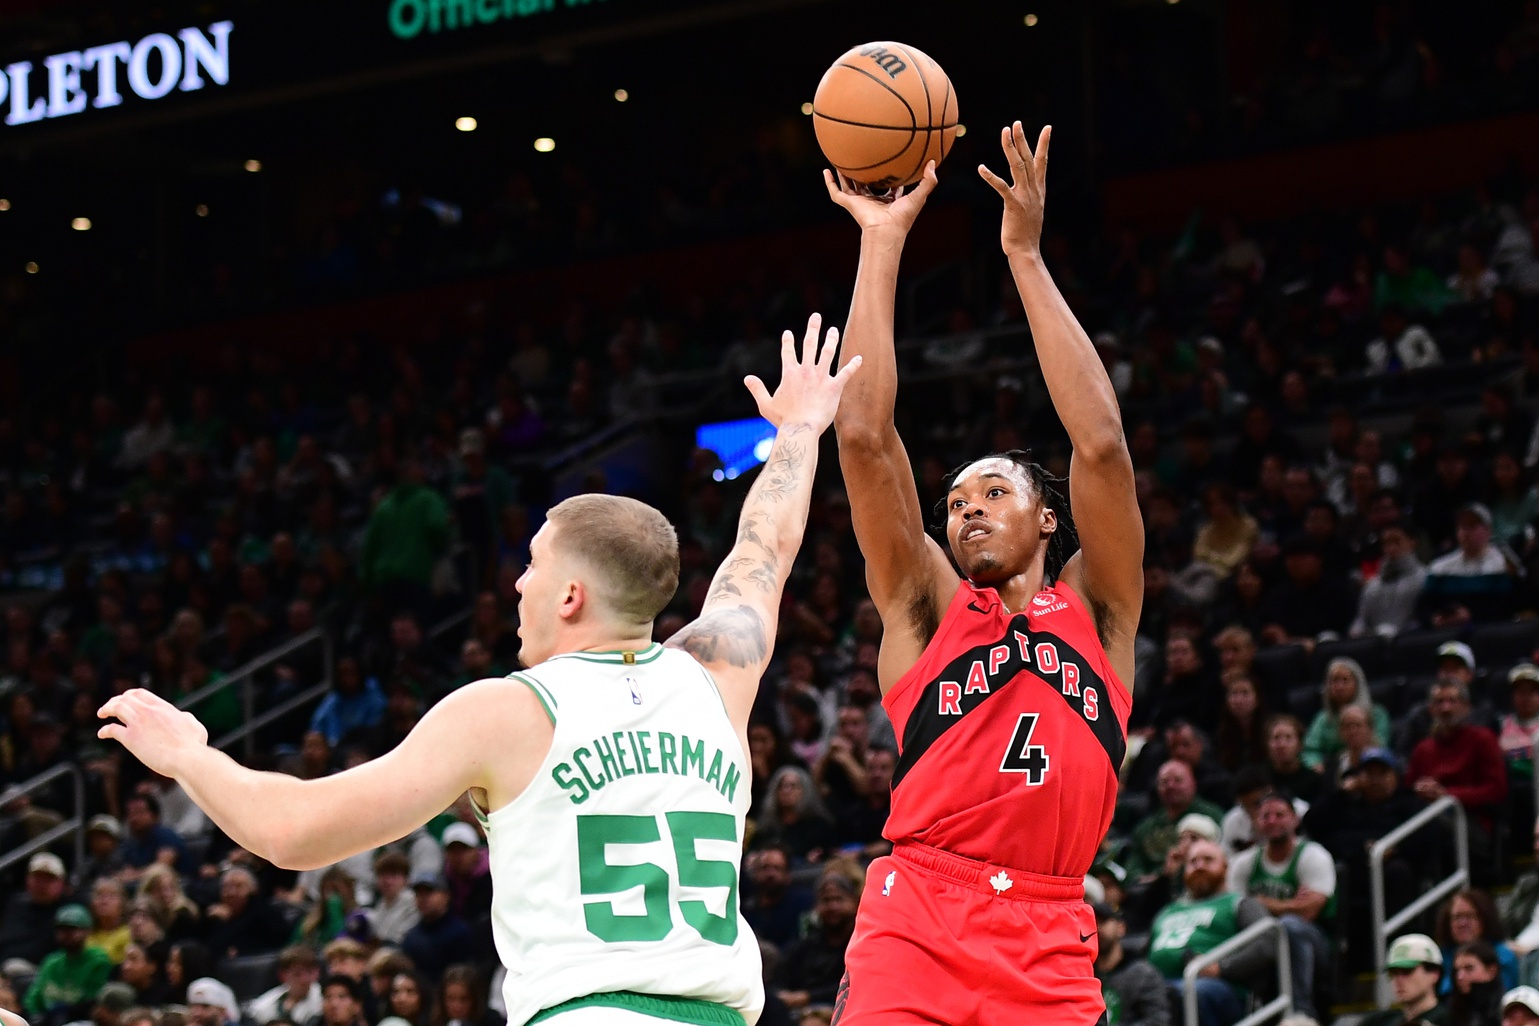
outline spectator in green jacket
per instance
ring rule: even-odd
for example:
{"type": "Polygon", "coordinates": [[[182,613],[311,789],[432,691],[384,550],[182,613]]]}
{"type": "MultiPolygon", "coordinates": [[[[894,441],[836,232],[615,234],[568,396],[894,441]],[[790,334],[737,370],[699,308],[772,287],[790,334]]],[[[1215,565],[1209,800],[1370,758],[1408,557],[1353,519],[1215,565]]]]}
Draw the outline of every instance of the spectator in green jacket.
{"type": "Polygon", "coordinates": [[[430,581],[435,562],[445,550],[449,539],[449,512],[444,499],[424,484],[421,465],[415,455],[405,454],[399,464],[397,485],[377,504],[365,528],[360,568],[362,579],[381,602],[387,615],[403,608],[410,609],[421,621],[427,619],[430,581]]]}
{"type": "Polygon", "coordinates": [[[44,959],[23,1001],[24,1007],[34,1021],[34,1026],[57,1026],[86,1016],[94,999],[111,974],[112,964],[108,955],[101,949],[85,945],[93,924],[90,912],[82,905],[70,904],[61,907],[55,915],[55,936],[60,947],[44,959]]]}
{"type": "Polygon", "coordinates": [[[1309,727],[1304,743],[1303,762],[1317,771],[1345,747],[1340,736],[1339,719],[1342,711],[1350,706],[1359,706],[1371,715],[1371,724],[1380,744],[1387,744],[1390,737],[1391,722],[1386,710],[1372,702],[1364,672],[1356,660],[1343,657],[1330,660],[1322,687],[1323,706],[1309,727]]]}

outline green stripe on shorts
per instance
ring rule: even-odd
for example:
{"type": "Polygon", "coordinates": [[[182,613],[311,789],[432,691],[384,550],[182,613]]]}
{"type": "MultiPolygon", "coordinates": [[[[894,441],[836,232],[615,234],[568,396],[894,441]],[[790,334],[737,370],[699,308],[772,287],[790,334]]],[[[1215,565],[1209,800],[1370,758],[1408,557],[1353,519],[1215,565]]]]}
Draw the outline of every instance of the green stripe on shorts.
{"type": "Polygon", "coordinates": [[[697,1026],[746,1026],[744,1017],[737,1011],[724,1005],[688,998],[643,994],[625,991],[585,995],[542,1010],[529,1020],[526,1026],[532,1026],[563,1013],[586,1007],[607,1007],[623,1009],[664,1020],[697,1026]]]}

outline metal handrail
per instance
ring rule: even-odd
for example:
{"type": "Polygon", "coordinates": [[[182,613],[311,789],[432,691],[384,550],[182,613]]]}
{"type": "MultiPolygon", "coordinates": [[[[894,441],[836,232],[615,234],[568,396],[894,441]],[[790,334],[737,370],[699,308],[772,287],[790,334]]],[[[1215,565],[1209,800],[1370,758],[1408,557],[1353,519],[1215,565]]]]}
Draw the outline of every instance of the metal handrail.
{"type": "Polygon", "coordinates": [[[1183,982],[1184,1019],[1186,1026],[1198,1026],[1196,980],[1201,971],[1208,965],[1217,963],[1229,955],[1246,947],[1268,933],[1276,934],[1276,955],[1275,964],[1278,971],[1278,996],[1236,1022],[1233,1026],[1254,1026],[1278,1015],[1285,1015],[1293,1008],[1292,991],[1291,955],[1286,928],[1281,919],[1269,917],[1258,921],[1212,949],[1195,957],[1183,968],[1183,982]]]}
{"type": "MultiPolygon", "coordinates": [[[[226,675],[198,689],[178,700],[176,704],[179,709],[187,710],[239,682],[242,686],[242,725],[223,737],[214,746],[223,748],[237,740],[245,740],[245,756],[249,760],[255,757],[256,730],[277,718],[270,709],[258,716],[255,707],[255,692],[252,681],[256,674],[295,652],[319,641],[323,649],[323,683],[329,689],[334,663],[333,642],[329,633],[319,627],[314,627],[289,641],[272,648],[226,675]]],[[[279,707],[288,712],[295,707],[291,698],[279,707]]],[[[307,697],[318,688],[324,691],[319,684],[302,693],[307,697]]]]}
{"type": "Polygon", "coordinates": [[[72,816],[28,841],[0,855],[0,872],[36,852],[47,848],[57,840],[73,833],[75,864],[77,868],[84,859],[85,792],[83,771],[74,762],[68,762],[51,768],[19,784],[8,787],[0,795],[0,805],[37,790],[62,776],[69,775],[73,777],[74,807],[72,816]]]}
{"type": "Polygon", "coordinates": [[[1387,1006],[1392,998],[1392,990],[1386,974],[1387,946],[1389,939],[1414,918],[1446,896],[1467,885],[1470,880],[1466,816],[1462,804],[1446,794],[1432,803],[1415,816],[1373,843],[1369,850],[1369,864],[1373,926],[1373,944],[1376,970],[1375,983],[1377,1000],[1381,1006],[1387,1006]],[[1397,843],[1451,811],[1455,821],[1455,839],[1458,868],[1386,921],[1384,889],[1384,860],[1397,843]]]}

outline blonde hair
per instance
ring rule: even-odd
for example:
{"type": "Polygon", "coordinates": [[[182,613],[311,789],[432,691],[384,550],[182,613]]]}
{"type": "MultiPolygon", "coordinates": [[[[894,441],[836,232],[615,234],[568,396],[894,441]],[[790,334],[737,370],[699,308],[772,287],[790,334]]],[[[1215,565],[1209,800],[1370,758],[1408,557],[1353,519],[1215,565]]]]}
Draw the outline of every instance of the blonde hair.
{"type": "Polygon", "coordinates": [[[672,525],[660,512],[644,503],[626,497],[600,494],[584,494],[563,500],[547,513],[547,520],[558,528],[557,543],[596,572],[595,590],[604,606],[628,623],[640,626],[651,624],[672,599],[678,587],[679,559],[677,535],[672,525]]]}

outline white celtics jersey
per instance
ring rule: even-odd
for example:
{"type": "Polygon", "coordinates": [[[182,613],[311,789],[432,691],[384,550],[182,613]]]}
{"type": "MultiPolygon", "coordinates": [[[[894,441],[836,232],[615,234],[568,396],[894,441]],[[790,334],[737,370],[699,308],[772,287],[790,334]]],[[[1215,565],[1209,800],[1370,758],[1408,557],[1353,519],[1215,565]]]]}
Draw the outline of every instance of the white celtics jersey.
{"type": "Polygon", "coordinates": [[[750,803],[750,766],[711,677],[689,654],[656,644],[636,653],[568,653],[511,676],[528,684],[546,706],[555,726],[551,750],[525,792],[486,819],[493,890],[492,927],[497,950],[507,970],[504,990],[509,1026],[523,1024],[544,1009],[595,993],[628,992],[689,998],[726,1005],[755,1024],[764,1002],[758,941],[739,912],[739,869],[746,812],[750,803]]]}

